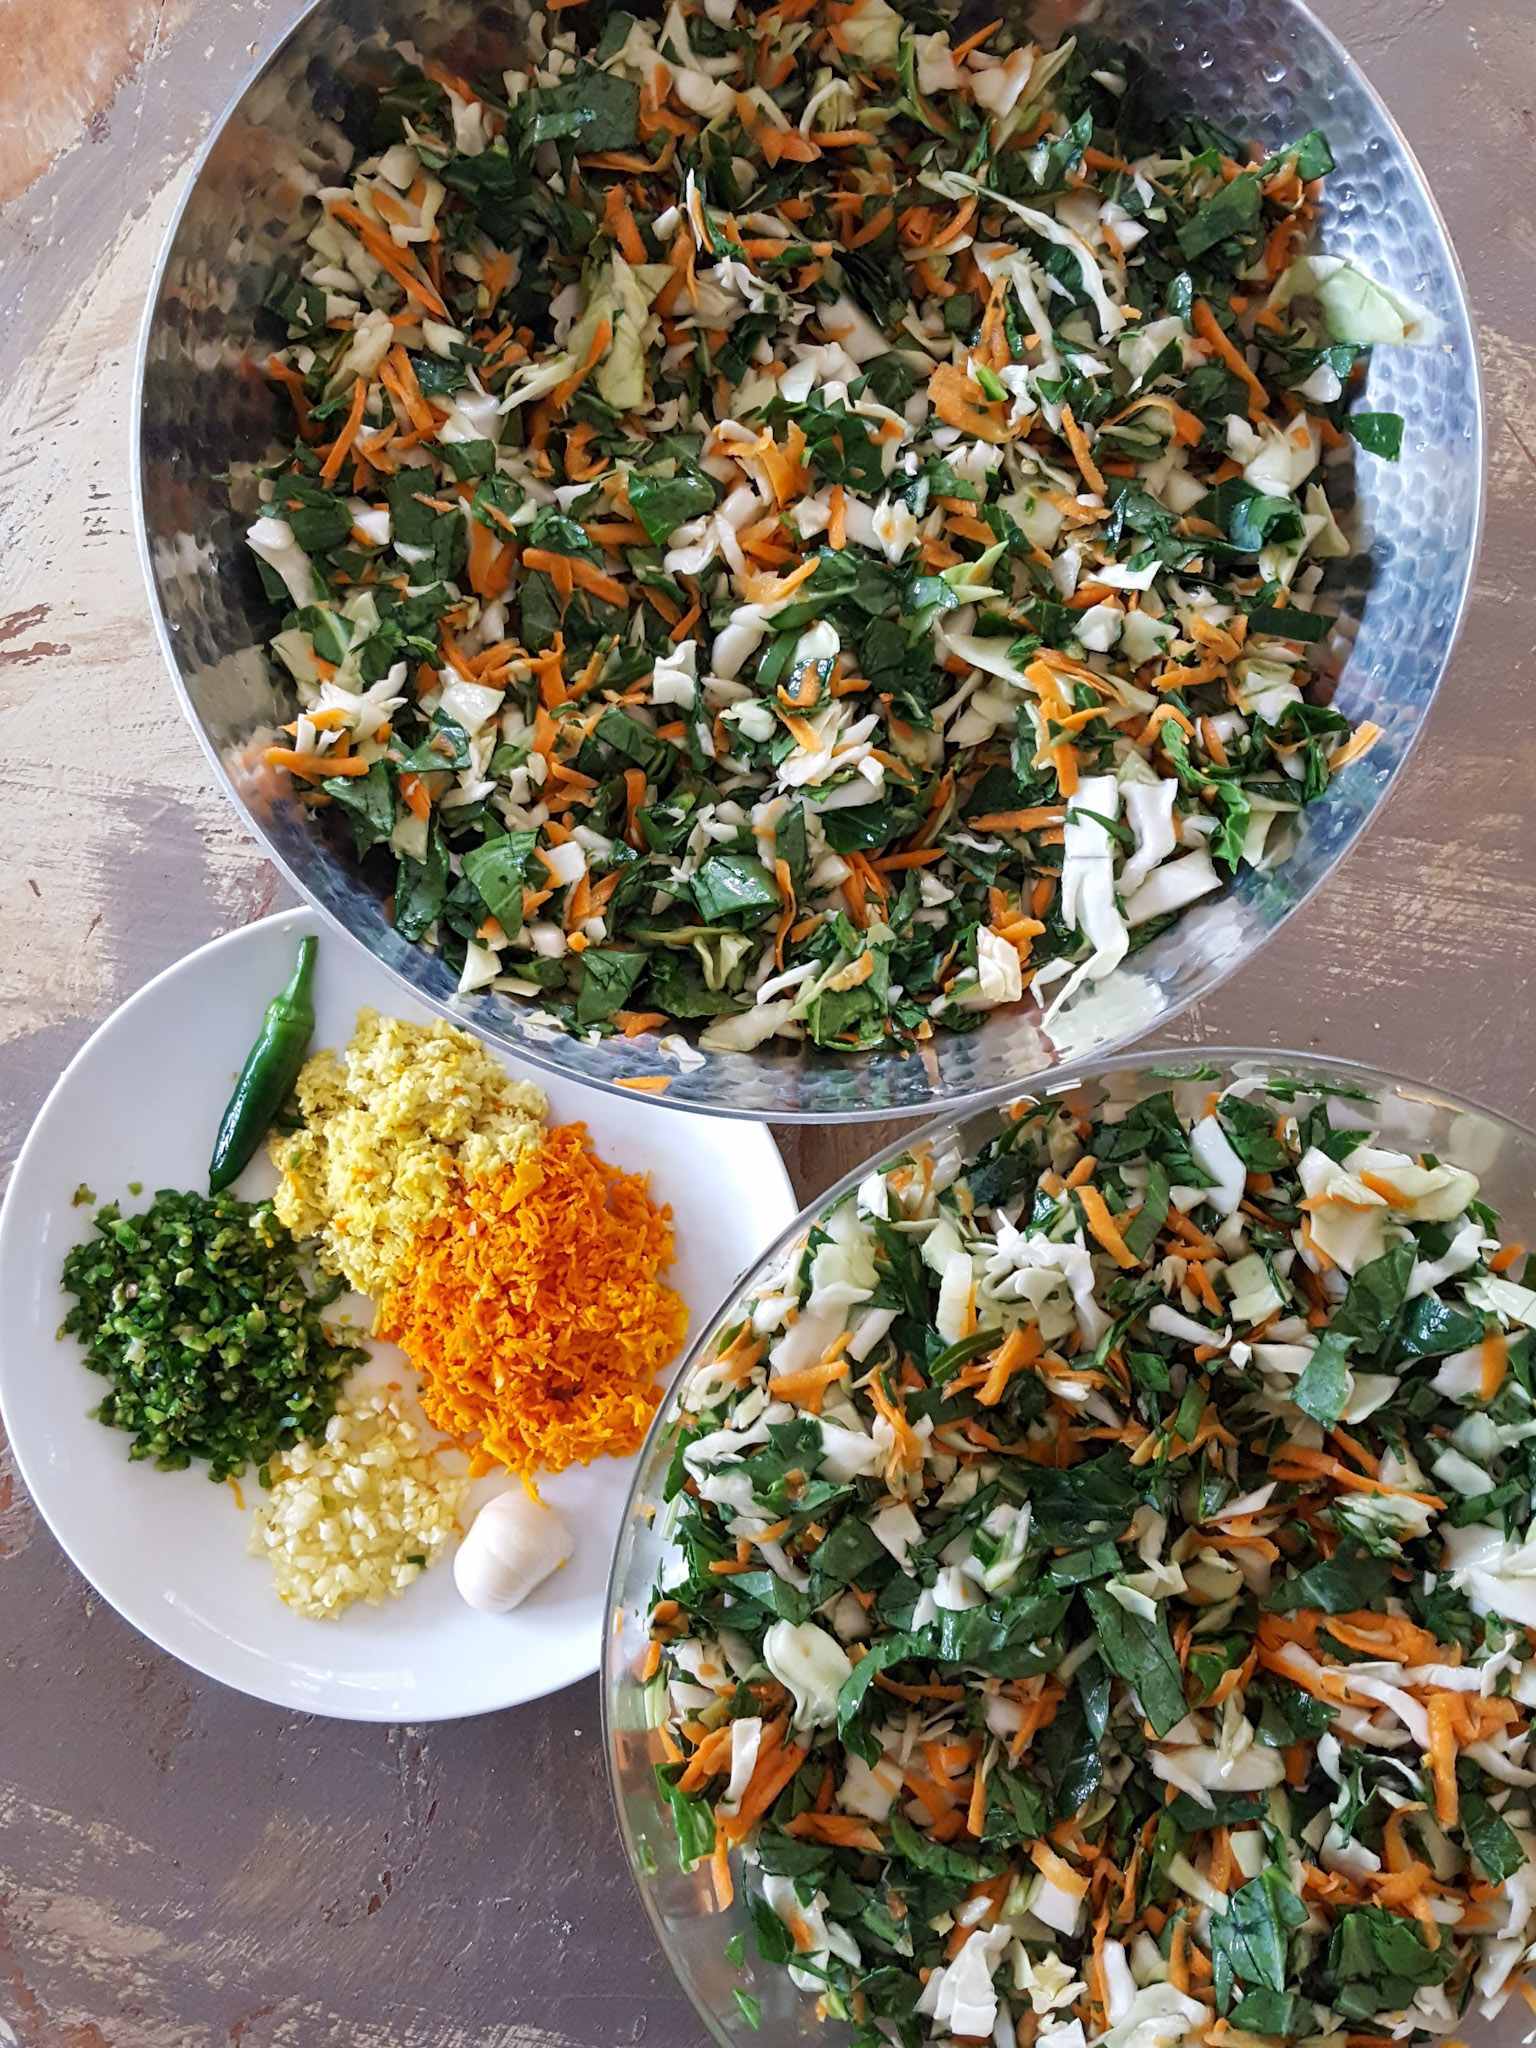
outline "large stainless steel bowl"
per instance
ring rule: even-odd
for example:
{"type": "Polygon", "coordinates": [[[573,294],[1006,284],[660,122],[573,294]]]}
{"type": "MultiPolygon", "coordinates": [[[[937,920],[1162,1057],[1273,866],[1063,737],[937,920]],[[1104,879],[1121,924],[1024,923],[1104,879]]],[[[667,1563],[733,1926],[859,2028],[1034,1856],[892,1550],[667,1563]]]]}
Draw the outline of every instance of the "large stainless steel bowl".
{"type": "MultiPolygon", "coordinates": [[[[730,1911],[718,1913],[708,1867],[680,1870],[671,1812],[660,1797],[653,1767],[661,1758],[641,1679],[655,1589],[675,1549],[665,1491],[683,1390],[694,1367],[711,1356],[718,1333],[734,1323],[816,1218],[916,1143],[941,1156],[955,1141],[968,1158],[1007,1125],[1000,1105],[939,1119],[856,1168],[791,1223],[703,1328],[641,1448],[610,1576],[600,1685],[610,1781],[633,1876],[659,1944],[713,2040],[727,2048],[839,2048],[847,2033],[815,2018],[815,2001],[792,1986],[785,1969],[759,1961],[743,1884],[730,1911]],[[761,2001],[761,2029],[750,2027],[731,1995],[737,1988],[761,2001]],[[726,1944],[739,1935],[743,1962],[733,1964],[726,1944]]],[[[1196,1114],[1212,1088],[1255,1076],[1292,1078],[1304,1092],[1334,1085],[1370,1096],[1385,1143],[1455,1161],[1478,1173],[1482,1198],[1500,1213],[1506,1237],[1530,1242],[1536,1223],[1536,1132],[1438,1088],[1426,1087],[1365,1066],[1293,1052],[1202,1048],[1143,1051],[1125,1065],[1102,1061],[1037,1093],[1071,1092],[1073,1107],[1091,1115],[1104,1102],[1127,1105],[1173,1087],[1187,1113],[1196,1114]]],[[[1493,2025],[1478,2022],[1478,2048],[1515,2048],[1525,2015],[1510,2009],[1493,2025]]]]}
{"type": "Polygon", "coordinates": [[[673,1072],[669,1106],[791,1121],[854,1120],[936,1109],[1098,1056],[1161,1027],[1249,958],[1331,872],[1378,806],[1422,727],[1457,630],[1471,575],[1481,516],[1482,424],[1475,346],[1457,264],[1420,168],[1392,119],[1345,51],[1298,0],[1054,0],[1024,13],[1049,37],[1088,21],[1150,52],[1171,90],[1215,120],[1273,146],[1314,126],[1326,129],[1339,164],[1326,189],[1323,242],[1427,308],[1440,325],[1435,347],[1380,352],[1371,370],[1371,405],[1403,414],[1408,426],[1401,463],[1362,462],[1353,521],[1367,552],[1344,568],[1334,600],[1342,614],[1340,708],[1384,727],[1382,740],[1305,815],[1292,859],[1204,904],[1094,991],[1045,1036],[1030,1012],[993,1013],[974,1035],[938,1038],[920,1056],[890,1053],[852,1059],[776,1043],[753,1054],[718,1054],[682,1075],[644,1039],[590,1043],[540,1034],[516,1000],[483,993],[460,1002],[442,961],[394,934],[381,896],[261,763],[262,748],[291,710],[260,649],[274,621],[245,550],[227,476],[286,439],[279,407],[259,368],[276,337],[259,305],[271,264],[302,237],[300,192],[318,170],[333,180],[346,160],[348,109],[380,46],[398,37],[469,72],[517,61],[527,9],[456,0],[319,0],[223,117],[197,165],[156,279],[143,333],[137,418],[137,499],[142,549],[163,645],[183,704],[228,792],[293,886],[422,996],[520,1057],[602,1087],[644,1073],[673,1072]]]}

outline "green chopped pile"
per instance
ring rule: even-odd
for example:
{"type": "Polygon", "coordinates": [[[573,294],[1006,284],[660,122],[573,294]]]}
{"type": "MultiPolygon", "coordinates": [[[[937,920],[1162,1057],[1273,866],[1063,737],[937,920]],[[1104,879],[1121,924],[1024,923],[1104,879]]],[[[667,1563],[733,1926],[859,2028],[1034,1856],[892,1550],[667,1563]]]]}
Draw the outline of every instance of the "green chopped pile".
{"type": "Polygon", "coordinates": [[[267,1202],[247,1203],[230,1196],[161,1189],[143,1214],[126,1217],[114,1202],[96,1211],[94,1236],[71,1250],[63,1263],[63,1286],[76,1299],[59,1332],[80,1339],[88,1366],[110,1380],[112,1389],[94,1412],[102,1422],[132,1433],[131,1457],[176,1470],[202,1459],[219,1482],[298,1440],[322,1436],[344,1377],[365,1359],[361,1348],[341,1342],[320,1314],[344,1288],[342,1281],[312,1293],[297,1245],[267,1202]]]}

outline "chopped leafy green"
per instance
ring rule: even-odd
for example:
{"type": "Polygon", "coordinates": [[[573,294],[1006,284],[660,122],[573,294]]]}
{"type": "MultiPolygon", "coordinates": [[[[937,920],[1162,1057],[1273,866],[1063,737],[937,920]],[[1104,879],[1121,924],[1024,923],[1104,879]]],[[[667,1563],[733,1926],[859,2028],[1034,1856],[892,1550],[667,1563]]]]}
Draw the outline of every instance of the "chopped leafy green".
{"type": "Polygon", "coordinates": [[[1365,2020],[1409,2005],[1417,1988],[1442,1982],[1451,1968],[1452,1953],[1448,1943],[1430,1950],[1412,1922],[1376,1906],[1360,1906],[1344,1912],[1334,1924],[1324,1966],[1336,2010],[1349,2020],[1365,2020]]]}
{"type": "Polygon", "coordinates": [[[1289,1613],[1303,1608],[1318,1608],[1328,1615],[1369,1608],[1384,1590],[1391,1576],[1389,1560],[1364,1554],[1345,1543],[1332,1558],[1323,1559],[1284,1579],[1268,1593],[1263,1604],[1273,1612],[1289,1613]]]}
{"type": "Polygon", "coordinates": [[[1476,1790],[1463,1790],[1459,1797],[1460,1823],[1468,1849],[1486,1879],[1496,1883],[1502,1882],[1527,1863],[1526,1853],[1514,1831],[1494,1808],[1486,1796],[1476,1790]]]}
{"type": "Polygon", "coordinates": [[[1335,1423],[1343,1413],[1351,1394],[1352,1380],[1348,1365],[1351,1341],[1347,1335],[1341,1335],[1335,1323],[1321,1338],[1295,1387],[1294,1400],[1303,1413],[1325,1426],[1335,1423]]]}
{"type": "Polygon", "coordinates": [[[1270,1866],[1229,1896],[1226,1913],[1214,1915],[1211,1926],[1211,1956],[1214,1969],[1214,1988],[1219,2008],[1226,2006],[1235,1985],[1283,1994],[1287,1986],[1287,1952],[1290,1932],[1307,1919],[1307,1908],[1293,1890],[1287,1872],[1270,1866]]]}
{"type": "Polygon", "coordinates": [[[401,936],[409,941],[422,938],[441,913],[447,895],[450,877],[447,850],[440,832],[434,827],[429,836],[426,857],[420,861],[403,855],[399,860],[394,898],[394,925],[401,936]]]}
{"type": "Polygon", "coordinates": [[[704,862],[692,880],[692,892],[699,915],[706,923],[717,923],[738,918],[749,925],[758,923],[781,908],[781,900],[774,878],[755,856],[716,854],[704,862]]]}
{"type": "Polygon", "coordinates": [[[1390,461],[1399,460],[1404,432],[1404,420],[1396,413],[1355,412],[1346,418],[1345,425],[1352,438],[1369,453],[1390,461]]]}
{"type": "Polygon", "coordinates": [[[1258,222],[1261,208],[1261,188],[1258,174],[1249,170],[1234,178],[1201,203],[1192,216],[1178,229],[1176,237],[1179,249],[1187,261],[1193,262],[1227,239],[1247,235],[1258,222]]]}
{"type": "Polygon", "coordinates": [[[715,484],[694,462],[676,460],[650,471],[631,471],[626,485],[631,509],[653,543],[664,547],[677,527],[712,510],[718,497],[715,484]]]}
{"type": "Polygon", "coordinates": [[[536,848],[538,835],[530,830],[499,835],[466,852],[462,860],[463,871],[479,894],[489,914],[509,933],[519,930],[523,919],[524,886],[529,862],[536,848]]]}
{"type": "Polygon", "coordinates": [[[606,1021],[625,1004],[647,964],[647,955],[642,951],[588,947],[580,957],[576,1017],[579,1025],[585,1026],[606,1021]]]}
{"type": "Polygon", "coordinates": [[[515,103],[521,135],[530,146],[557,140],[576,140],[583,151],[629,150],[636,144],[640,92],[633,81],[615,73],[582,64],[557,85],[533,88],[515,103]]]}
{"type": "Polygon", "coordinates": [[[1110,1591],[1089,1587],[1082,1592],[1094,1622],[1101,1657],[1109,1669],[1134,1688],[1154,1732],[1161,1735],[1183,1718],[1187,1710],[1182,1673],[1164,1621],[1150,1620],[1116,1600],[1110,1591]]]}

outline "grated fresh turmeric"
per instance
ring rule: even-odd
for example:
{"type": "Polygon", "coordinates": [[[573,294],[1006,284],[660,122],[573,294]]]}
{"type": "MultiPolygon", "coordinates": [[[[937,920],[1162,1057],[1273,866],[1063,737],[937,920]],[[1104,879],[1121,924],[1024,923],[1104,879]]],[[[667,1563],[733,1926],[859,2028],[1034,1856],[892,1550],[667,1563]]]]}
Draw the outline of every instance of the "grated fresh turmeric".
{"type": "Polygon", "coordinates": [[[643,1174],[624,1174],[591,1153],[584,1125],[551,1128],[540,1145],[509,1166],[463,1184],[454,1205],[424,1227],[401,1284],[382,1298],[377,1333],[403,1347],[421,1376],[421,1404],[433,1423],[466,1444],[481,1471],[499,1462],[529,1481],[539,1468],[550,1472],[637,1449],[662,1394],[656,1376],[680,1348],[687,1324],[686,1304],[658,1278],[674,1255],[670,1211],[651,1202],[643,1174]]]}

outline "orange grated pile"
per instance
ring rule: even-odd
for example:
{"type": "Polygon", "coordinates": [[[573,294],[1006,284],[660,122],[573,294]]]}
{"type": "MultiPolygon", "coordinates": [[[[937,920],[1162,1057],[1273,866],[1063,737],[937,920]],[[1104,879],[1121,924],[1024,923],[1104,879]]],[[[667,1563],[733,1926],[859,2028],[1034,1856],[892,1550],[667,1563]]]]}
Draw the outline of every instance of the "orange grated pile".
{"type": "Polygon", "coordinates": [[[645,1174],[624,1174],[591,1153],[584,1125],[556,1126],[516,1163],[464,1184],[455,1207],[422,1232],[404,1282],[383,1299],[377,1333],[401,1346],[421,1374],[421,1403],[430,1421],[469,1447],[478,1471],[498,1463],[525,1477],[637,1449],[662,1394],[656,1376],[679,1349],[687,1324],[687,1306],[659,1277],[674,1255],[670,1210],[650,1201],[645,1174]]]}

